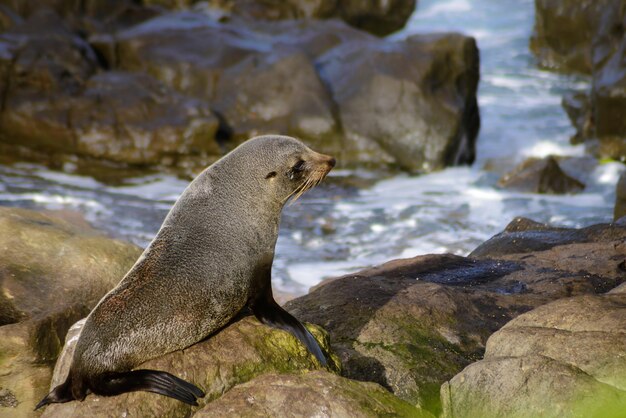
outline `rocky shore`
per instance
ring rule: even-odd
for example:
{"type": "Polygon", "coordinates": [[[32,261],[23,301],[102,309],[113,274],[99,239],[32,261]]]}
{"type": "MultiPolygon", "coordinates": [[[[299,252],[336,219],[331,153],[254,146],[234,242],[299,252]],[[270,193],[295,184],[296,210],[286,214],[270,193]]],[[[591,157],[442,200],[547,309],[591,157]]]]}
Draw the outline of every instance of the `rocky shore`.
{"type": "Polygon", "coordinates": [[[316,411],[334,416],[444,416],[448,417],[565,416],[619,417],[626,403],[626,298],[626,218],[612,224],[601,224],[579,229],[555,228],[520,217],[466,257],[443,254],[397,260],[323,282],[306,295],[288,302],[284,307],[305,322],[331,360],[324,370],[297,340],[286,332],[266,327],[244,313],[219,333],[189,348],[147,362],[141,367],[165,370],[198,383],[208,394],[197,408],[155,394],[139,392],[108,398],[89,395],[84,402],[50,405],[41,413],[32,412],[33,405],[67,374],[71,353],[84,317],[102,295],[115,284],[138,255],[140,249],[102,236],[82,222],[27,210],[2,208],[0,212],[2,287],[0,310],[1,388],[0,412],[20,416],[66,417],[128,415],[151,416],[298,416],[298,411],[316,411]]]}
{"type": "MultiPolygon", "coordinates": [[[[390,416],[435,418],[626,417],[626,174],[622,174],[616,190],[615,222],[579,228],[556,227],[520,217],[468,255],[432,254],[396,260],[322,282],[308,293],[283,305],[306,324],[330,360],[325,368],[290,334],[263,325],[245,311],[218,333],[186,349],[151,360],[140,367],[167,371],[199,385],[208,394],[196,408],[152,393],[138,392],[107,398],[90,395],[84,401],[51,405],[35,413],[33,406],[65,376],[85,316],[122,277],[141,253],[140,247],[103,235],[77,214],[0,207],[0,417],[105,417],[114,416],[223,417],[300,416],[367,417],[390,416]]],[[[3,159],[35,160],[57,168],[94,172],[96,165],[107,171],[157,169],[190,176],[251,136],[268,132],[294,135],[338,158],[343,167],[389,168],[422,173],[473,161],[480,119],[476,96],[479,79],[479,52],[474,38],[456,33],[417,35],[396,41],[380,37],[403,27],[417,1],[356,1],[338,0],[267,2],[251,0],[87,0],[8,0],[0,2],[0,152],[3,159]]],[[[624,70],[626,7],[623,1],[535,0],[536,22],[530,45],[540,67],[591,80],[590,91],[567,94],[562,103],[577,130],[572,142],[585,143],[589,156],[529,159],[502,176],[497,186],[526,193],[573,194],[586,188],[586,175],[606,159],[626,161],[626,96],[624,70]]]]}
{"type": "Polygon", "coordinates": [[[419,35],[400,42],[378,38],[358,27],[380,34],[401,28],[415,6],[415,1],[395,1],[369,6],[364,2],[319,2],[317,11],[308,9],[302,1],[264,7],[260,1],[205,2],[195,8],[179,10],[180,2],[137,5],[131,1],[119,0],[112,9],[97,0],[82,8],[71,2],[50,2],[49,7],[36,7],[30,3],[0,6],[3,30],[0,34],[0,144],[4,152],[40,161],[68,161],[80,167],[96,164],[145,167],[169,167],[186,175],[199,170],[247,138],[264,133],[292,134],[336,156],[343,166],[397,167],[413,172],[426,172],[452,165],[473,162],[479,121],[476,93],[479,77],[479,59],[475,39],[458,34],[419,35]]]}

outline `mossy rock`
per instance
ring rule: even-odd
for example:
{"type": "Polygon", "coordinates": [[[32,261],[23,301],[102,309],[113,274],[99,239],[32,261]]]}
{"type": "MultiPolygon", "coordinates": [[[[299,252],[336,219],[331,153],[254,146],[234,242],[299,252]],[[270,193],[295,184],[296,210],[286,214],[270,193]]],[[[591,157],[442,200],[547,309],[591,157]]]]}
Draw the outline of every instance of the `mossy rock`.
{"type": "MultiPolygon", "coordinates": [[[[109,398],[90,395],[82,402],[72,402],[65,404],[56,404],[46,407],[43,417],[107,417],[112,414],[134,416],[187,416],[194,413],[235,386],[267,373],[296,373],[323,368],[311,353],[290,333],[263,325],[253,317],[249,316],[238,320],[205,340],[186,349],[177,351],[149,361],[136,368],[167,371],[200,387],[206,392],[206,398],[199,400],[200,407],[192,407],[176,400],[152,393],[142,392],[128,393],[109,398]]],[[[52,386],[65,380],[71,362],[62,360],[70,358],[80,330],[80,325],[70,334],[54,376],[52,386]]],[[[307,324],[308,328],[319,343],[328,358],[328,371],[339,372],[339,358],[331,352],[328,334],[318,326],[307,324]]]]}
{"type": "Polygon", "coordinates": [[[323,416],[336,418],[347,417],[353,418],[396,417],[434,418],[434,416],[398,398],[377,384],[350,380],[324,371],[314,371],[297,375],[267,374],[256,378],[247,383],[235,387],[218,400],[209,404],[197,413],[193,417],[286,417],[323,416]]]}

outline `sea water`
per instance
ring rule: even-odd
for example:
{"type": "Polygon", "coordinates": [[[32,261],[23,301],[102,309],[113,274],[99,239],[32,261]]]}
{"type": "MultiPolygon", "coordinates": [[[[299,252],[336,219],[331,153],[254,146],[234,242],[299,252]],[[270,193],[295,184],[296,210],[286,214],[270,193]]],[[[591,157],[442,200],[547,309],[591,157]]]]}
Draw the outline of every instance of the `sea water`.
{"type": "MultiPolygon", "coordinates": [[[[420,0],[416,11],[404,29],[389,38],[396,41],[412,34],[453,31],[475,36],[480,50],[481,78],[478,97],[482,121],[477,147],[477,161],[470,167],[453,167],[433,174],[418,176],[400,175],[382,180],[377,179],[378,173],[334,170],[327,184],[309,192],[293,205],[285,207],[273,271],[274,286],[285,293],[302,294],[325,278],[348,273],[393,259],[432,253],[450,253],[466,255],[482,242],[503,229],[517,215],[562,226],[579,227],[612,220],[615,183],[624,166],[617,163],[597,164],[584,179],[587,186],[581,194],[557,196],[513,192],[499,189],[495,183],[500,175],[528,157],[550,155],[583,156],[584,148],[568,144],[574,131],[560,104],[564,92],[588,89],[588,80],[539,70],[528,46],[534,18],[533,0],[420,0]],[[374,186],[358,189],[340,186],[342,178],[365,177],[374,186]]],[[[153,237],[171,206],[188,182],[169,175],[150,175],[132,179],[117,187],[103,184],[91,178],[51,171],[31,163],[0,167],[0,205],[80,211],[95,227],[144,247],[153,237]]]]}

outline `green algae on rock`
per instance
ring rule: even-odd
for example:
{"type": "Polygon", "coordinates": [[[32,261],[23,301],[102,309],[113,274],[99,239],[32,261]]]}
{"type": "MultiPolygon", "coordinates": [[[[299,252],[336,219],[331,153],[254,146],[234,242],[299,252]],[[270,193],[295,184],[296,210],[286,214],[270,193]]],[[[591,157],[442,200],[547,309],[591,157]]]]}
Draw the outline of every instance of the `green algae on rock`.
{"type": "MultiPolygon", "coordinates": [[[[218,398],[233,387],[266,373],[291,373],[296,374],[320,368],[319,363],[299,341],[288,332],[268,327],[252,317],[244,317],[221,330],[203,341],[185,349],[170,353],[142,364],[139,368],[153,369],[167,371],[201,387],[207,395],[201,402],[200,407],[192,407],[173,399],[147,392],[135,392],[107,398],[90,395],[82,402],[48,405],[44,413],[43,417],[82,417],[88,415],[94,417],[108,417],[112,412],[134,416],[179,416],[195,413],[206,403],[218,398]]],[[[61,366],[56,368],[52,384],[63,381],[69,369],[69,359],[81,327],[77,326],[69,336],[60,361],[61,366]]],[[[328,357],[329,370],[338,371],[340,367],[338,357],[331,352],[328,336],[322,329],[314,325],[306,324],[328,357]]]]}
{"type": "Polygon", "coordinates": [[[194,417],[277,417],[324,416],[336,418],[362,418],[389,417],[434,418],[434,416],[396,397],[377,384],[350,380],[324,371],[313,371],[297,375],[265,374],[230,390],[219,399],[207,405],[195,414],[194,417]]]}

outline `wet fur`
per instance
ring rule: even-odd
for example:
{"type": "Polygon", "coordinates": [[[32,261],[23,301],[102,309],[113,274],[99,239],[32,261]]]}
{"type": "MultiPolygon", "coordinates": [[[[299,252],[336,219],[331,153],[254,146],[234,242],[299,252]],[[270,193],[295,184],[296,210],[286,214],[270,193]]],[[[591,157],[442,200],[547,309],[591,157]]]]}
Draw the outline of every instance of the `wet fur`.
{"type": "Polygon", "coordinates": [[[107,294],[89,315],[78,340],[69,374],[65,382],[55,388],[37,406],[83,399],[89,393],[107,396],[133,391],[148,391],[172,397],[193,405],[205,394],[195,386],[165,372],[132,369],[145,361],[194,344],[224,326],[247,305],[264,324],[287,330],[296,336],[324,366],[326,360],[317,342],[300,322],[280,307],[273,299],[271,288],[271,269],[282,207],[290,199],[294,200],[319,183],[334,165],[334,159],[314,152],[295,139],[282,136],[265,136],[249,140],[204,171],[189,185],[172,208],[155,238],[117,287],[107,294]]]}

